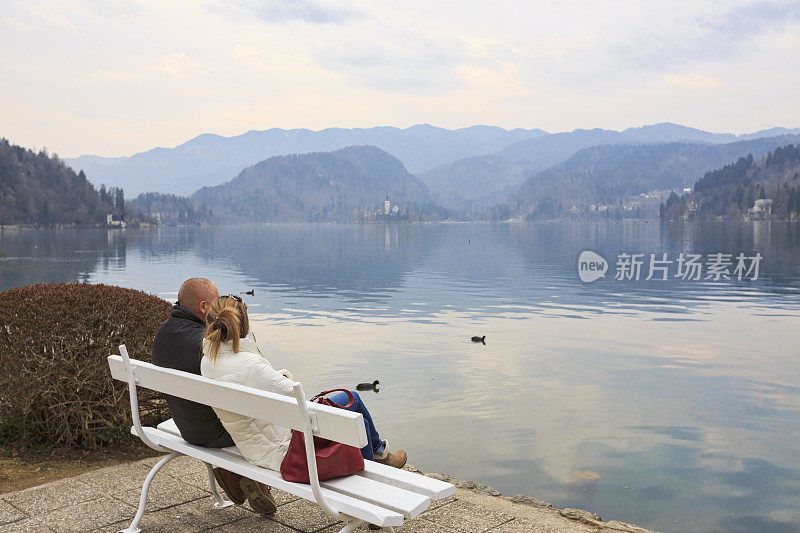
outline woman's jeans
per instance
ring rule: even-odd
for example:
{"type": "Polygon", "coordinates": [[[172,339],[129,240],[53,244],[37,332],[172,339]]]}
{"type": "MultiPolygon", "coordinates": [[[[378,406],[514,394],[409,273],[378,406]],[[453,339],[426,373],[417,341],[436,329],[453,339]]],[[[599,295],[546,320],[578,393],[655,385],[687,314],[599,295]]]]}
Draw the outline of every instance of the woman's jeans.
{"type": "MultiPolygon", "coordinates": [[[[367,435],[370,442],[366,446],[361,449],[362,456],[368,460],[374,460],[374,455],[382,455],[384,451],[384,445],[375,427],[369,412],[357,392],[351,391],[354,398],[353,405],[346,410],[363,414],[367,435]]],[[[341,406],[347,405],[349,399],[346,393],[341,392],[329,397],[329,400],[341,406]]]]}

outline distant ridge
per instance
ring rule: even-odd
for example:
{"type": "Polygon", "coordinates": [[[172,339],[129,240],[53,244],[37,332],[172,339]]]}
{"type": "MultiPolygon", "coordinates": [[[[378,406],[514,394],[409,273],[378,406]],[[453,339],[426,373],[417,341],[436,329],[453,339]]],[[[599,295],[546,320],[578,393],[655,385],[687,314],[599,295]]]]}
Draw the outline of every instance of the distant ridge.
{"type": "Polygon", "coordinates": [[[93,183],[124,187],[126,194],[133,196],[143,192],[189,194],[204,186],[217,185],[237,175],[242,169],[272,156],[328,151],[355,145],[374,145],[394,155],[412,172],[421,172],[441,164],[476,155],[495,152],[512,143],[546,134],[543,130],[504,129],[492,126],[476,126],[454,130],[435,127],[428,124],[419,124],[403,129],[392,127],[357,128],[353,129],[333,128],[316,131],[305,129],[288,130],[275,128],[262,131],[252,131],[232,137],[224,137],[213,134],[202,134],[174,148],[157,148],[127,157],[108,158],[89,155],[68,159],[67,163],[77,170],[82,169],[93,183]]]}
{"type": "Polygon", "coordinates": [[[681,142],[718,144],[790,133],[800,133],[800,129],[775,128],[738,136],[728,133],[714,133],[670,123],[661,123],[618,131],[595,129],[550,134],[540,129],[507,129],[481,125],[452,130],[421,123],[404,129],[392,127],[357,128],[352,129],[332,128],[316,131],[305,129],[272,129],[250,132],[231,137],[203,134],[173,148],[157,148],[127,157],[107,158],[88,155],[64,160],[77,171],[83,169],[91,183],[124,188],[129,198],[145,191],[188,195],[204,186],[218,185],[236,176],[242,169],[272,156],[333,151],[349,146],[364,145],[376,146],[394,156],[428,185],[438,203],[466,214],[479,212],[505,199],[530,176],[564,161],[579,150],[597,145],[681,142]]]}

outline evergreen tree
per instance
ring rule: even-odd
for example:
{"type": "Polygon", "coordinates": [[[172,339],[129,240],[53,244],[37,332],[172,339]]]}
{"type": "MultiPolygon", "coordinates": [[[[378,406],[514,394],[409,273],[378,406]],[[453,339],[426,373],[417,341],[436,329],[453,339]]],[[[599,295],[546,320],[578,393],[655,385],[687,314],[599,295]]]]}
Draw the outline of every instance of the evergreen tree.
{"type": "Polygon", "coordinates": [[[46,226],[50,226],[52,222],[51,219],[51,215],[48,203],[49,202],[45,199],[42,205],[40,216],[40,224],[46,226]]]}
{"type": "Polygon", "coordinates": [[[118,215],[123,216],[125,211],[125,204],[124,193],[122,188],[117,188],[115,191],[114,200],[114,204],[115,210],[118,215]]]}

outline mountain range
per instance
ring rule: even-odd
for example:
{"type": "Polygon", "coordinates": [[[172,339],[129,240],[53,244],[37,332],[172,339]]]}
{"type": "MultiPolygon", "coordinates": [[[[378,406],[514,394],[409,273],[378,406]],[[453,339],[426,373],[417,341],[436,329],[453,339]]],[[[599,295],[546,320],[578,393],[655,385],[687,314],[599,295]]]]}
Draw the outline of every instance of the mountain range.
{"type": "Polygon", "coordinates": [[[563,161],[582,148],[603,144],[674,142],[680,141],[718,143],[790,133],[800,133],[800,129],[775,128],[741,136],[713,133],[674,124],[664,123],[620,131],[593,129],[551,134],[539,129],[506,129],[490,126],[476,126],[453,130],[422,124],[403,129],[391,127],[359,128],[352,129],[332,128],[316,131],[305,129],[252,131],[233,137],[203,134],[173,148],[157,148],[130,156],[109,158],[87,155],[64,160],[73,168],[83,170],[95,186],[122,187],[130,198],[144,191],[188,195],[204,186],[218,185],[234,177],[244,168],[275,155],[286,155],[335,150],[354,145],[376,146],[398,158],[408,170],[428,185],[437,202],[450,208],[475,212],[503,200],[530,175],[563,161]]]}
{"type": "Polygon", "coordinates": [[[421,172],[442,164],[481,154],[493,153],[513,143],[547,134],[542,130],[506,129],[489,126],[475,126],[463,129],[451,130],[420,124],[404,129],[392,127],[357,128],[353,129],[333,128],[316,131],[305,129],[252,131],[233,137],[224,137],[212,134],[203,134],[173,148],[158,148],[126,157],[103,157],[87,155],[65,160],[75,169],[83,169],[93,183],[121,187],[131,196],[146,192],[189,194],[205,186],[218,185],[234,177],[244,168],[275,155],[286,155],[335,150],[354,145],[370,145],[378,147],[399,158],[411,173],[421,172]]]}
{"type": "MultiPolygon", "coordinates": [[[[71,223],[98,223],[107,213],[127,211],[121,186],[129,193],[146,188],[130,205],[134,212],[168,223],[191,223],[207,221],[355,221],[374,214],[386,196],[412,220],[658,217],[660,203],[674,192],[691,186],[703,174],[748,156],[758,159],[783,146],[800,143],[800,129],[774,128],[744,135],[713,133],[678,125],[665,123],[618,131],[598,129],[549,134],[541,130],[509,130],[481,125],[453,131],[422,124],[404,129],[393,128],[306,130],[266,130],[229,138],[204,134],[173,149],[158,148],[127,158],[97,158],[89,155],[67,161],[14,146],[4,139],[0,151],[0,223],[58,224],[71,223]],[[356,138],[388,146],[394,153],[375,145],[354,145],[332,150],[306,151],[311,147],[349,143],[356,138]],[[65,162],[79,169],[80,162],[100,165],[99,174],[75,173],[65,162]],[[263,157],[259,154],[286,150],[299,152],[263,157]],[[413,176],[408,167],[434,167],[413,176]],[[168,192],[177,188],[187,195],[179,196],[168,192]],[[95,190],[90,182],[110,185],[95,190]],[[212,184],[196,188],[204,179],[212,184]]],[[[713,200],[717,209],[727,198],[713,200]]],[[[736,197],[739,204],[749,199],[736,197]]]]}

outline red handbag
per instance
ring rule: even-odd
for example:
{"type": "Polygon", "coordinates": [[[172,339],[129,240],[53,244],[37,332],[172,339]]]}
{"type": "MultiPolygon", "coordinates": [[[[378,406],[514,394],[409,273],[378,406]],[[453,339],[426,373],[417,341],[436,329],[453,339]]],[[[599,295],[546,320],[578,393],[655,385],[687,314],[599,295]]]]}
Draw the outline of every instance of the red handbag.
{"type": "MultiPolygon", "coordinates": [[[[364,460],[361,452],[358,448],[315,436],[313,437],[318,477],[320,481],[341,477],[353,474],[364,470],[364,460]]],[[[293,430],[291,439],[287,453],[281,464],[280,473],[285,480],[292,482],[310,483],[304,437],[304,432],[293,430]]],[[[350,391],[343,389],[335,389],[320,393],[310,400],[318,403],[346,409],[353,405],[354,397],[350,391]],[[337,391],[345,392],[348,396],[348,403],[344,406],[339,405],[324,396],[337,391]]]]}

